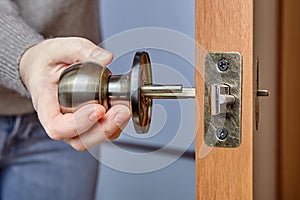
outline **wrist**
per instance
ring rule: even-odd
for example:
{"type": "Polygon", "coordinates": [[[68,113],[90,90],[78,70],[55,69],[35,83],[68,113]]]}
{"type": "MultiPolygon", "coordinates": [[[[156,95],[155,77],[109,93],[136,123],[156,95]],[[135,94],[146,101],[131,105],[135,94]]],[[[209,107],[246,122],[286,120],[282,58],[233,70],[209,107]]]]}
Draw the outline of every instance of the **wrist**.
{"type": "Polygon", "coordinates": [[[20,58],[18,67],[20,79],[25,88],[29,91],[28,84],[28,73],[30,73],[28,67],[30,66],[28,65],[33,65],[32,59],[33,60],[32,56],[33,54],[32,52],[35,46],[39,44],[40,43],[36,43],[27,48],[23,53],[20,58]]]}

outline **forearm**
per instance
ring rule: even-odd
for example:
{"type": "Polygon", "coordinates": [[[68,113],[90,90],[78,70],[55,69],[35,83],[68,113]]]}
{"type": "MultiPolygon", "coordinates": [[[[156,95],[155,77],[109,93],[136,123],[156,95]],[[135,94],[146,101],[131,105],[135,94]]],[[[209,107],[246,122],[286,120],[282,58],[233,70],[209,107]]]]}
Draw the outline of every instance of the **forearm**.
{"type": "Polygon", "coordinates": [[[5,87],[16,91],[24,96],[29,96],[28,92],[22,83],[19,74],[19,63],[22,56],[25,51],[30,47],[43,40],[43,37],[37,33],[22,20],[18,13],[17,8],[11,1],[7,0],[1,0],[0,3],[0,85],[5,87]]]}

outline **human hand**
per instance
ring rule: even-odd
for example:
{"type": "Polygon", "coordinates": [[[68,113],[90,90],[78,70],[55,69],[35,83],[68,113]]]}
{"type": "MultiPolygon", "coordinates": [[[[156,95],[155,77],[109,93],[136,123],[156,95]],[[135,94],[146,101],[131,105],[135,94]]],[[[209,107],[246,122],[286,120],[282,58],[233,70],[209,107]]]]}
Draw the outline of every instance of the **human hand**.
{"type": "Polygon", "coordinates": [[[79,151],[83,151],[95,145],[100,143],[110,137],[118,136],[123,126],[125,126],[130,116],[129,109],[125,106],[120,105],[114,106],[106,112],[105,108],[99,104],[89,104],[80,108],[73,113],[61,113],[58,101],[58,83],[61,73],[69,66],[74,63],[88,61],[96,62],[103,66],[105,66],[111,62],[113,57],[112,53],[100,48],[88,40],[76,37],[68,37],[64,38],[56,38],[46,40],[28,49],[23,55],[20,62],[19,68],[21,79],[31,95],[32,101],[41,123],[50,138],[57,140],[64,140],[74,148],[79,151]]]}

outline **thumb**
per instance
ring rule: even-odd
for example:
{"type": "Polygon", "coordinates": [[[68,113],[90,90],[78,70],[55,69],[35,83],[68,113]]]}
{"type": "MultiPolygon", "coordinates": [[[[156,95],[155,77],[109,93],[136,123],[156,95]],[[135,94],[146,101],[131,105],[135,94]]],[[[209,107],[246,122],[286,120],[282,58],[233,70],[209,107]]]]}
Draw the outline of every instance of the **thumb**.
{"type": "Polygon", "coordinates": [[[101,65],[101,66],[105,66],[109,64],[113,59],[113,54],[110,52],[99,47],[98,47],[96,48],[95,48],[93,52],[91,54],[89,58],[87,58],[87,61],[92,61],[97,63],[101,65]]]}

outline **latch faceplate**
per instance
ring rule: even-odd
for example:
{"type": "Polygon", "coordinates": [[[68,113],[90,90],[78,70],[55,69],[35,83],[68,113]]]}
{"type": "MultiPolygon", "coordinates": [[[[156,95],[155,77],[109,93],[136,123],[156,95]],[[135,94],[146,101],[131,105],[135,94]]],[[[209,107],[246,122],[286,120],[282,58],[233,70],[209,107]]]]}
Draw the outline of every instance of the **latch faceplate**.
{"type": "Polygon", "coordinates": [[[208,53],[205,59],[205,86],[204,115],[204,141],[208,146],[217,147],[227,147],[231,148],[240,146],[241,141],[241,122],[242,88],[242,56],[238,53],[208,53]]]}

